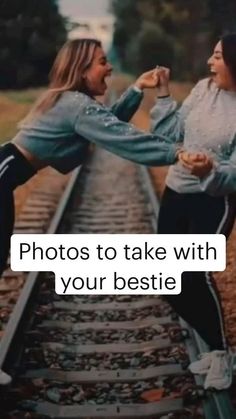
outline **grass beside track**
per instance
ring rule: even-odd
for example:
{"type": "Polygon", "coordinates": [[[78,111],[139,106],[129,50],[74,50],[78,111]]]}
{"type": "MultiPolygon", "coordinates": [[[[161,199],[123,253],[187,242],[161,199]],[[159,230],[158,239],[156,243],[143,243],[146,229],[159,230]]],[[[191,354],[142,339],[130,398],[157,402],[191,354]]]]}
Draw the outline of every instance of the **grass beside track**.
{"type": "Polygon", "coordinates": [[[3,142],[10,140],[14,136],[17,131],[17,124],[28,112],[32,105],[38,97],[43,90],[44,89],[25,89],[27,90],[15,91],[1,91],[0,94],[0,143],[5,143],[3,142]]]}

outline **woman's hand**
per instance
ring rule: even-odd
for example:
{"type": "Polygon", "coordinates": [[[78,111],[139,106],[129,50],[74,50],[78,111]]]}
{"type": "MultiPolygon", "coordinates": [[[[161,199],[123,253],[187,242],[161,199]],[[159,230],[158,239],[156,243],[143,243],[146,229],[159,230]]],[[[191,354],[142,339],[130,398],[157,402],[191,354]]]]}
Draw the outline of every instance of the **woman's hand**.
{"type": "Polygon", "coordinates": [[[206,154],[202,153],[190,153],[183,151],[178,154],[178,159],[184,167],[188,169],[190,173],[200,178],[201,178],[207,175],[212,170],[213,166],[213,160],[209,158],[206,154]]]}
{"type": "Polygon", "coordinates": [[[159,80],[157,86],[157,93],[159,97],[163,96],[167,96],[170,94],[169,87],[170,73],[170,69],[169,69],[165,67],[157,67],[157,73],[159,80]]]}
{"type": "Polygon", "coordinates": [[[149,71],[144,73],[138,78],[134,84],[134,86],[135,86],[142,90],[146,88],[155,88],[157,85],[159,81],[158,71],[157,69],[153,69],[149,71]]]}

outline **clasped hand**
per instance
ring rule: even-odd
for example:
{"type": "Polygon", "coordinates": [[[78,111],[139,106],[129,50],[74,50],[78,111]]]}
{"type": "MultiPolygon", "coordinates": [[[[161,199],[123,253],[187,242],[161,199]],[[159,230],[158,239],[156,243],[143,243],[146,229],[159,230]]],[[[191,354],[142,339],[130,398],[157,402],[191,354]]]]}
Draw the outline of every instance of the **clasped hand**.
{"type": "Polygon", "coordinates": [[[159,81],[159,75],[157,69],[153,69],[144,73],[138,78],[134,84],[136,86],[140,89],[142,90],[146,88],[155,88],[157,85],[159,81]]]}
{"type": "MultiPolygon", "coordinates": [[[[144,73],[136,80],[135,85],[142,90],[146,88],[152,88],[157,87],[158,91],[158,95],[165,96],[169,95],[169,84],[170,70],[165,67],[159,67],[144,73]]],[[[190,153],[186,151],[180,151],[178,154],[178,159],[181,164],[192,174],[200,178],[204,177],[212,170],[213,166],[213,161],[210,157],[205,154],[201,152],[195,153],[190,153]]]]}
{"type": "Polygon", "coordinates": [[[210,157],[205,154],[200,152],[198,153],[190,153],[185,151],[181,151],[178,155],[178,159],[181,164],[190,171],[190,173],[200,178],[201,178],[207,175],[212,170],[213,166],[213,161],[210,157]]]}

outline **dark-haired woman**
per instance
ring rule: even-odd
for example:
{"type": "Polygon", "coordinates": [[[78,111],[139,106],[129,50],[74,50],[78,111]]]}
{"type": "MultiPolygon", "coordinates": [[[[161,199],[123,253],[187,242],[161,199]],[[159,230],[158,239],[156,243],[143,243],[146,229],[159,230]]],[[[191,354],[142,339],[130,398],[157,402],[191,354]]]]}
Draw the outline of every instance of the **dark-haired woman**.
{"type": "MultiPolygon", "coordinates": [[[[169,80],[169,70],[164,68],[159,70],[159,98],[151,113],[153,129],[166,136],[173,142],[181,142],[186,151],[180,155],[180,161],[169,169],[166,181],[166,187],[162,200],[158,223],[158,232],[163,234],[174,233],[198,234],[223,233],[228,237],[232,229],[235,217],[235,208],[236,200],[232,193],[236,191],[236,120],[235,116],[236,102],[236,34],[228,34],[218,42],[208,62],[211,74],[209,78],[199,82],[184,102],[181,108],[177,109],[176,102],[170,97],[168,84],[169,80]]],[[[225,336],[223,319],[219,296],[213,278],[209,272],[187,272],[182,274],[182,291],[180,295],[167,296],[168,301],[173,307],[191,326],[195,328],[209,346],[210,352],[202,354],[201,359],[190,365],[190,369],[193,373],[206,374],[205,388],[214,388],[219,390],[230,386],[232,378],[231,361],[227,347],[225,336]]]]}

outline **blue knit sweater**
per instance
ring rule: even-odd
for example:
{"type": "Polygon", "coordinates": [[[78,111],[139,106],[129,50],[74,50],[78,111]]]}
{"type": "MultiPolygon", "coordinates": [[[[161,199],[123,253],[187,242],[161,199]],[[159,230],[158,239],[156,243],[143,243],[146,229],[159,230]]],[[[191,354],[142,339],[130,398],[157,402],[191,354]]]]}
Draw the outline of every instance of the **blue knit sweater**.
{"type": "Polygon", "coordinates": [[[70,91],[63,93],[54,106],[44,113],[24,124],[18,134],[11,141],[23,147],[39,159],[63,173],[68,172],[83,162],[87,154],[90,141],[122,157],[138,163],[149,165],[161,165],[172,164],[175,159],[176,145],[166,144],[166,139],[161,135],[150,134],[137,129],[132,125],[122,121],[128,121],[137,109],[142,99],[143,94],[131,86],[115,105],[110,109],[83,93],[70,91]]]}

